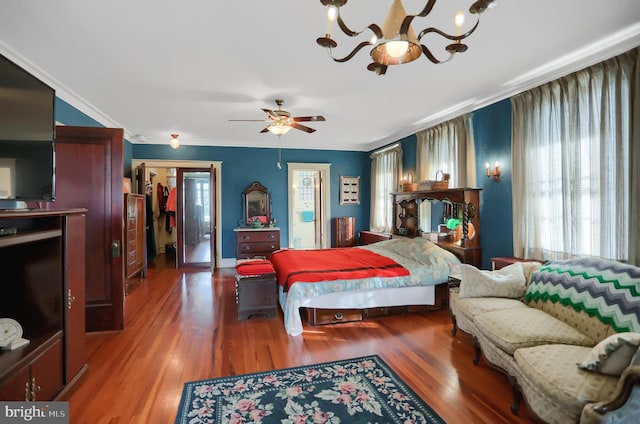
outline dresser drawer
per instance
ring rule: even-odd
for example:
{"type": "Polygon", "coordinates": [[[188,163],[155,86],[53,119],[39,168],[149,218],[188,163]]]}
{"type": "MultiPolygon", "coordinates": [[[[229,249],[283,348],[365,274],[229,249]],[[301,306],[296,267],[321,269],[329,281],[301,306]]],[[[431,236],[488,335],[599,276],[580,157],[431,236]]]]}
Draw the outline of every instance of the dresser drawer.
{"type": "Polygon", "coordinates": [[[253,243],[245,242],[239,242],[237,248],[239,254],[244,253],[270,252],[272,252],[279,249],[279,243],[271,242],[257,242],[253,243]]]}
{"type": "Polygon", "coordinates": [[[278,242],[279,245],[280,234],[279,231],[245,231],[243,232],[238,232],[237,239],[238,237],[238,242],[278,242]]]}

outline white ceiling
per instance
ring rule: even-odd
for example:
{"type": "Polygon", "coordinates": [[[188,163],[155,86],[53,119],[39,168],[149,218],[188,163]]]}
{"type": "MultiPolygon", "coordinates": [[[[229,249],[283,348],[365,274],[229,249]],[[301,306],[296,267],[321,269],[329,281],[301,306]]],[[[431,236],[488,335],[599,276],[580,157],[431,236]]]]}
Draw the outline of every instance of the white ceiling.
{"type": "MultiPolygon", "coordinates": [[[[497,6],[483,14],[478,30],[467,41],[470,50],[445,64],[435,65],[423,57],[406,65],[390,67],[384,77],[365,70],[370,61],[367,48],[347,63],[334,63],[315,40],[326,32],[326,10],[318,0],[171,0],[114,0],[106,1],[66,0],[2,0],[0,7],[0,52],[54,87],[58,96],[105,125],[125,128],[127,139],[136,143],[141,135],[146,143],[167,144],[171,133],[179,133],[182,144],[195,145],[274,147],[369,151],[458,115],[476,109],[640,45],[640,0],[501,0],[497,6]],[[280,139],[270,133],[260,134],[265,125],[260,122],[228,122],[232,119],[264,119],[262,108],[275,109],[275,98],[284,98],[286,109],[296,116],[323,114],[328,121],[308,123],[318,130],[311,135],[294,129],[280,139]]],[[[349,27],[357,31],[374,22],[381,25],[391,0],[350,0],[340,11],[349,27]]],[[[416,32],[431,25],[452,33],[452,17],[456,10],[467,10],[472,0],[439,0],[431,16],[413,20],[416,32]]],[[[426,0],[403,0],[408,14],[419,12],[426,0]]],[[[339,42],[338,55],[356,43],[334,32],[334,38],[339,42]]],[[[440,45],[435,38],[423,38],[423,43],[435,51],[440,45]]]]}

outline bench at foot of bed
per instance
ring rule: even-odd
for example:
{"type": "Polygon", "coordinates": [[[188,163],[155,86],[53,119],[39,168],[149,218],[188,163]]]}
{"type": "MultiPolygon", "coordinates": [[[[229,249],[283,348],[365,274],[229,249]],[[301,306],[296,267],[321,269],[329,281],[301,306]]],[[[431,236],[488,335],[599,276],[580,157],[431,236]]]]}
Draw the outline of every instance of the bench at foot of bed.
{"type": "Polygon", "coordinates": [[[340,309],[318,308],[300,307],[300,313],[303,319],[311,326],[358,321],[392,315],[399,315],[436,310],[447,309],[449,302],[449,290],[447,282],[436,286],[435,295],[435,305],[408,305],[398,306],[376,307],[360,309],[340,309]]]}

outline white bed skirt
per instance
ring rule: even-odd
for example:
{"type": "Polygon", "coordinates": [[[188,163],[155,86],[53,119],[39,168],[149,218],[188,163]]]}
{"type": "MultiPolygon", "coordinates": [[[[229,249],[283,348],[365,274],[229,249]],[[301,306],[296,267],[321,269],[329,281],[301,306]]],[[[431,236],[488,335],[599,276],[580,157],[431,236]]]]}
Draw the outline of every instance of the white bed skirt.
{"type": "Polygon", "coordinates": [[[280,303],[283,310],[287,309],[285,316],[285,327],[288,334],[292,336],[302,335],[303,331],[302,322],[299,311],[300,307],[335,309],[359,309],[379,307],[414,305],[435,305],[435,286],[429,286],[419,286],[395,288],[380,288],[364,290],[328,293],[306,298],[299,298],[292,302],[287,303],[286,295],[280,286],[280,303]]]}

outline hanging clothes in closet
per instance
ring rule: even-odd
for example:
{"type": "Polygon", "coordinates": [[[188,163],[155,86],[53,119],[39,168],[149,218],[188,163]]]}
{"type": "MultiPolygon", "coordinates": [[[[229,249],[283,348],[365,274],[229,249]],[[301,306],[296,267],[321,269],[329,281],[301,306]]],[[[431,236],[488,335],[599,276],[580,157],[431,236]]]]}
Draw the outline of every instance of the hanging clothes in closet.
{"type": "Polygon", "coordinates": [[[166,213],[165,228],[168,233],[172,233],[172,228],[176,226],[177,197],[176,188],[174,187],[170,189],[166,204],[166,213]]]}
{"type": "Polygon", "coordinates": [[[150,194],[146,194],[146,225],[147,247],[147,259],[152,260],[156,257],[157,253],[157,249],[155,233],[154,217],[153,204],[153,196],[150,194]]]}

